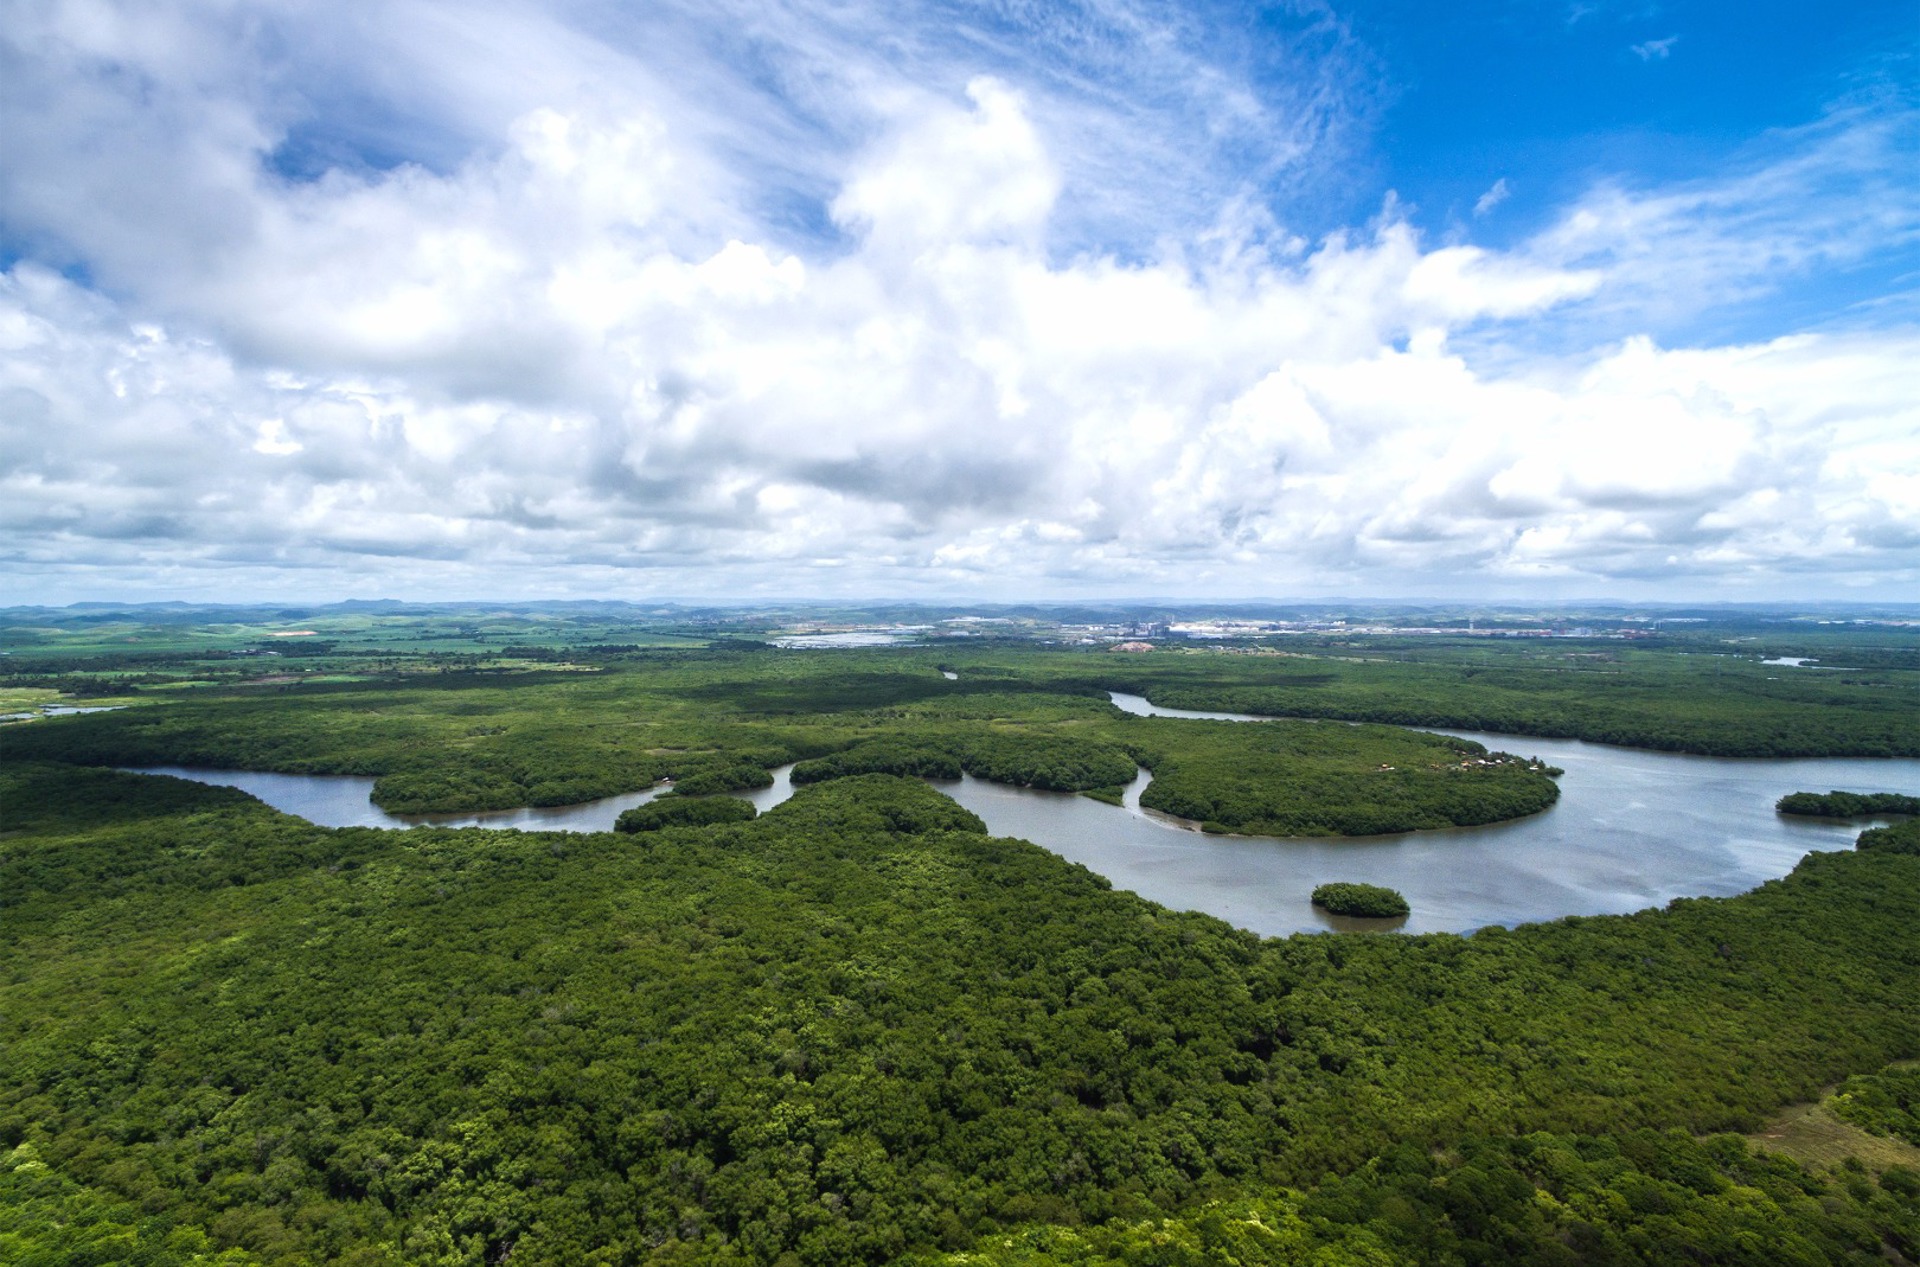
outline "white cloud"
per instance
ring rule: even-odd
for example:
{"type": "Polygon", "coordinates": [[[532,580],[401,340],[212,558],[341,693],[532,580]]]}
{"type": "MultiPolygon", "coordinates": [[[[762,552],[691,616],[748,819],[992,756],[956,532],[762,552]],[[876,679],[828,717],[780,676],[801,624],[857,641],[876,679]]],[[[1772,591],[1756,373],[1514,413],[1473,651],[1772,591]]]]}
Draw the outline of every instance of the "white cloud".
{"type": "MultiPolygon", "coordinates": [[[[611,76],[626,64],[518,11],[463,38],[511,61],[501,30],[521,32],[542,99],[493,119],[494,99],[454,70],[412,93],[463,104],[441,115],[483,136],[456,160],[287,181],[272,174],[279,90],[233,91],[235,51],[192,20],[48,24],[60,54],[28,57],[64,131],[8,145],[0,214],[103,279],[91,286],[29,261],[0,276],[0,504],[13,589],[50,596],[245,584],[251,592],[556,593],[933,589],[1276,592],[1353,583],[1420,593],[1486,582],[1777,586],[1798,574],[1895,586],[1920,578],[1920,336],[1909,330],[1808,335],[1699,349],[1610,337],[1585,352],[1476,357],[1459,350],[1572,314],[1646,309],[1659,288],[1730,294],[1912,228],[1895,193],[1806,228],[1783,192],[1805,177],[1842,186],[1889,143],[1837,125],[1806,138],[1789,162],[1675,190],[1600,190],[1514,250],[1428,244],[1391,208],[1369,229],[1270,249],[1255,216],[1170,240],[1150,254],[1060,250],[1057,227],[1098,165],[1075,130],[1054,128],[1061,97],[986,75],[951,84],[867,83],[871,128],[841,156],[822,198],[842,237],[809,245],[772,229],[727,155],[730,130],[646,81],[604,95],[559,87],[565,65],[611,76]],[[99,67],[137,65],[137,93],[99,67]]],[[[444,15],[419,6],[396,20],[416,35],[444,15]]]]}
{"type": "Polygon", "coordinates": [[[1644,62],[1664,60],[1670,57],[1673,48],[1681,38],[1676,34],[1668,37],[1641,42],[1630,46],[1630,50],[1644,62]]]}
{"type": "Polygon", "coordinates": [[[1061,184],[1019,96],[994,80],[979,77],[966,87],[971,111],[932,106],[861,164],[832,205],[834,218],[863,237],[870,249],[916,251],[966,244],[1040,244],[1061,184]]]}
{"type": "Polygon", "coordinates": [[[1664,187],[1632,188],[1619,181],[1602,182],[1576,201],[1523,249],[1527,257],[1546,267],[1596,269],[1605,277],[1596,305],[1620,321],[1639,326],[1672,324],[1715,307],[1771,294],[1784,284],[1839,272],[1920,244],[1920,185],[1902,177],[1920,135],[1920,110],[1854,107],[1768,139],[1759,154],[1732,168],[1664,187]]]}
{"type": "Polygon", "coordinates": [[[1510,192],[1507,180],[1502,176],[1476,200],[1473,211],[1476,217],[1486,215],[1509,198],[1510,192]]]}

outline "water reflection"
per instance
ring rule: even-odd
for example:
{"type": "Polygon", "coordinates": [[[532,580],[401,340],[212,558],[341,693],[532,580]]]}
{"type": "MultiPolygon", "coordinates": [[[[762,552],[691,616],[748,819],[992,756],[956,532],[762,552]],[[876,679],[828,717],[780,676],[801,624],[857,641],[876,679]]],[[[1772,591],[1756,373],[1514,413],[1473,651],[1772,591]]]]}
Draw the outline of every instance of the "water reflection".
{"type": "MultiPolygon", "coordinates": [[[[1149,815],[1083,841],[1045,843],[1124,886],[1168,905],[1207,910],[1260,932],[1304,931],[1328,926],[1311,911],[1307,896],[1317,884],[1337,880],[1382,884],[1404,893],[1413,908],[1407,931],[1454,931],[1576,914],[1624,913],[1684,896],[1729,896],[1786,874],[1806,851],[1848,848],[1864,824],[1781,817],[1771,807],[1780,796],[1796,790],[1884,791],[1920,787],[1920,759],[1774,759],[1710,758],[1492,733],[1439,731],[1563,767],[1560,801],[1545,813],[1510,823],[1372,838],[1289,840],[1205,836],[1172,830],[1149,815]]],[[[1113,703],[1131,714],[1258,722],[1267,719],[1245,714],[1163,709],[1138,696],[1114,693],[1113,703]]]]}
{"type": "MultiPolygon", "coordinates": [[[[622,811],[651,801],[671,788],[669,783],[575,805],[458,813],[394,814],[380,808],[369,801],[375,779],[362,776],[280,774],[165,766],[138,768],[135,772],[172,776],[239,788],[277,809],[326,827],[373,827],[393,829],[433,826],[550,831],[610,831],[622,811]]],[[[774,770],[773,786],[740,794],[762,812],[791,795],[790,764],[774,770]]]]}
{"type": "MultiPolygon", "coordinates": [[[[994,835],[1022,837],[1105,876],[1116,886],[1176,909],[1201,910],[1265,935],[1381,927],[1381,921],[1346,921],[1311,907],[1310,893],[1323,882],[1352,881],[1386,885],[1407,896],[1413,911],[1399,926],[1409,932],[1454,931],[1573,915],[1628,912],[1684,896],[1729,896],[1786,874],[1806,851],[1849,848],[1862,824],[1780,817],[1771,808],[1780,795],[1799,790],[1920,790],[1920,760],[1707,758],[1497,734],[1444,731],[1563,767],[1561,800],[1546,813],[1504,824],[1382,837],[1291,840],[1207,835],[1141,807],[1140,796],[1151,776],[1140,770],[1118,808],[1080,796],[1016,788],[968,777],[935,785],[981,817],[994,835]]],[[[164,768],[150,771],[240,787],[275,807],[327,826],[408,827],[424,823],[538,830],[608,831],[621,811],[656,797],[664,786],[576,806],[457,815],[391,815],[369,804],[372,779],[164,768]]],[[[1249,715],[1158,710],[1139,697],[1115,695],[1115,703],[1130,712],[1258,722],[1249,715]]],[[[742,794],[763,812],[792,795],[789,766],[776,769],[774,786],[742,794]]]]}
{"type": "Polygon", "coordinates": [[[1329,931],[1344,932],[1376,933],[1402,931],[1408,924],[1409,916],[1365,917],[1338,915],[1316,906],[1311,909],[1319,924],[1329,931]]]}
{"type": "Polygon", "coordinates": [[[11,722],[35,720],[42,717],[52,717],[91,714],[109,711],[117,711],[125,706],[99,706],[43,705],[35,710],[0,714],[0,722],[11,722]]]}

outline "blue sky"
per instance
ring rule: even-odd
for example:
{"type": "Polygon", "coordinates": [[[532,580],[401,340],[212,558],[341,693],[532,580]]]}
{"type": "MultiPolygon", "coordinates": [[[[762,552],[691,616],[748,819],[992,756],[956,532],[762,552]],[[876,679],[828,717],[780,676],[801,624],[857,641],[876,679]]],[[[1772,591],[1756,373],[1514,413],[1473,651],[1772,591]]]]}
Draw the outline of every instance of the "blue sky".
{"type": "MultiPolygon", "coordinates": [[[[1755,4],[1483,2],[1441,6],[1362,2],[1344,10],[1354,35],[1377,51],[1389,89],[1374,130],[1376,165],[1343,213],[1353,216],[1385,185],[1405,198],[1411,218],[1435,235],[1460,233],[1497,248],[1522,242],[1594,183],[1613,181],[1649,188],[1690,181],[1726,168],[1761,165],[1792,149],[1794,134],[1838,113],[1910,111],[1920,77],[1920,11],[1908,2],[1827,6],[1765,0],[1755,4]],[[1502,191],[1483,212],[1475,207],[1497,184],[1502,191]]],[[[1852,306],[1913,286],[1920,255],[1909,243],[1851,267],[1782,278],[1766,301],[1703,318],[1715,337],[1765,337],[1816,322],[1852,320],[1852,306]]],[[[1920,160],[1907,148],[1905,177],[1920,178],[1920,160]]]]}
{"type": "Polygon", "coordinates": [[[0,28],[0,508],[9,588],[31,599],[410,596],[1069,596],[1898,597],[1920,591],[1920,77],[1913,5],[1463,4],[826,3],[395,3],[383,6],[22,1],[0,28]]]}
{"type": "Polygon", "coordinates": [[[1781,3],[1544,4],[1485,1],[1438,6],[1360,2],[1346,10],[1354,34],[1376,48],[1394,88],[1379,129],[1382,179],[1441,216],[1468,217],[1475,199],[1498,178],[1526,170],[1507,209],[1538,217],[1594,179],[1630,173],[1647,182],[1685,179],[1763,142],[1768,133],[1801,127],[1841,104],[1912,90],[1920,18],[1910,3],[1867,3],[1833,6],[1781,3]]]}

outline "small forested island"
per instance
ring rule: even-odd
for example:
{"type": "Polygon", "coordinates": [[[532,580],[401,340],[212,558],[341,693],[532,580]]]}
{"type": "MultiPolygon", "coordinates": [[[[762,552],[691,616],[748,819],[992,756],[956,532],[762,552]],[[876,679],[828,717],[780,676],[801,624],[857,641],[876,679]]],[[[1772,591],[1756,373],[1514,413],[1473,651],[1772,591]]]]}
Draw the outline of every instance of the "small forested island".
{"type": "Polygon", "coordinates": [[[1391,888],[1363,883],[1336,882],[1317,886],[1310,897],[1314,905],[1336,915],[1365,918],[1391,918],[1408,915],[1410,908],[1404,896],[1391,888]]]}
{"type": "Polygon", "coordinates": [[[1920,796],[1886,793],[1859,794],[1835,790],[1824,794],[1801,792],[1782,797],[1775,805],[1780,814],[1844,819],[1885,815],[1920,815],[1920,796]]]}
{"type": "MultiPolygon", "coordinates": [[[[1850,673],[1780,680],[1721,655],[1723,628],[1581,650],[1465,639],[1355,653],[1346,634],[1268,640],[1258,654],[1163,647],[1150,656],[982,637],[931,648],[781,651],[767,628],[613,623],[598,609],[568,621],[480,612],[296,617],[315,637],[297,654],[229,611],[117,625],[100,613],[22,618],[0,684],[36,711],[0,737],[0,1262],[189,1265],[601,1263],[752,1267],[1474,1263],[1878,1263],[1920,1260],[1920,1140],[1914,1140],[1912,1060],[1920,1054],[1920,819],[1871,830],[1741,894],[1450,934],[1260,936],[1227,920],[1152,903],[1034,841],[996,835],[948,793],[976,787],[1129,822],[1118,789],[1142,784],[1145,807],[1265,840],[1174,838],[1182,851],[1392,849],[1393,843],[1288,840],[1504,821],[1554,805],[1559,789],[1546,763],[1400,725],[1485,726],[1703,752],[1920,753],[1920,659],[1890,639],[1844,646],[1850,673]],[[602,832],[317,826],[233,788],[114,768],[138,765],[363,776],[388,808],[453,811],[573,803],[675,784],[602,832]],[[1250,723],[1126,715],[1113,693],[1289,716],[1250,723]],[[794,795],[760,813],[741,796],[790,765],[794,795]],[[1777,1123],[1819,1113],[1817,1148],[1777,1123]],[[47,705],[82,699],[116,711],[54,717],[47,705]]],[[[1325,885],[1323,909],[1368,914],[1345,899],[1372,886],[1325,885]]]]}

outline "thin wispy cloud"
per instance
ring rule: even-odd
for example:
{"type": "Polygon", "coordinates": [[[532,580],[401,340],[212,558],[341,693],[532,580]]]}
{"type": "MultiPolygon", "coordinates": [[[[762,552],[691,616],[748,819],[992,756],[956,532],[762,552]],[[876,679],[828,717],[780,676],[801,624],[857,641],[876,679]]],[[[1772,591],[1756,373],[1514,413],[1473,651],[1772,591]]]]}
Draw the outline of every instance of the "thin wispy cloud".
{"type": "Polygon", "coordinates": [[[1474,215],[1483,217],[1509,198],[1510,192],[1507,180],[1503,177],[1498,180],[1477,199],[1474,205],[1474,215]]]}
{"type": "MultiPolygon", "coordinates": [[[[576,7],[409,4],[380,20],[294,5],[250,14],[186,5],[36,9],[0,35],[0,225],[16,261],[0,279],[0,569],[37,597],[140,593],[927,593],[1436,591],[1488,586],[1765,587],[1899,584],[1920,569],[1915,332],[1899,325],[1777,330],[1722,346],[1655,334],[1812,273],[1908,249],[1920,218],[1890,159],[1911,145],[1915,113],[1899,100],[1841,110],[1680,184],[1602,178],[1503,249],[1426,237],[1383,189],[1373,217],[1332,234],[1302,234],[1289,219],[1363,147],[1378,69],[1335,13],[1302,5],[1257,33],[1209,8],[924,5],[900,14],[829,5],[576,7]]],[[[1480,218],[1511,196],[1504,177],[1474,204],[1480,218]]]]}
{"type": "Polygon", "coordinates": [[[1629,50],[1643,62],[1663,61],[1669,58],[1675,45],[1679,42],[1680,36],[1676,34],[1631,45],[1629,50]]]}
{"type": "Polygon", "coordinates": [[[1774,133],[1711,175],[1639,189],[1613,179],[1596,184],[1528,246],[1534,257],[1559,266],[1600,268],[1609,279],[1601,298],[1615,320],[1645,323],[1770,293],[1795,278],[1854,266],[1870,257],[1894,255],[1920,246],[1920,189],[1903,172],[1920,146],[1920,109],[1896,105],[1849,107],[1797,129],[1774,133]]]}

